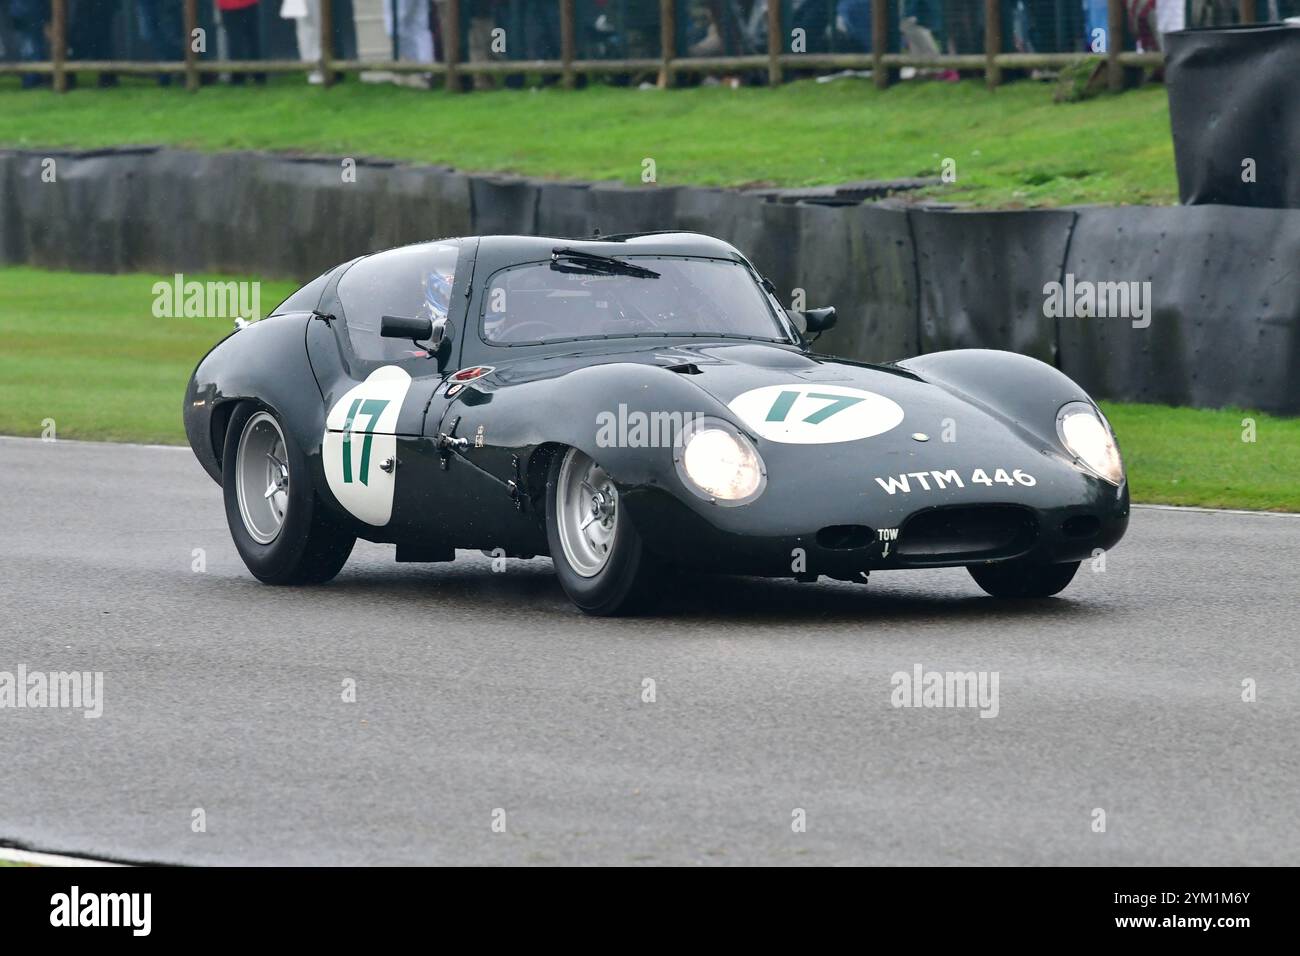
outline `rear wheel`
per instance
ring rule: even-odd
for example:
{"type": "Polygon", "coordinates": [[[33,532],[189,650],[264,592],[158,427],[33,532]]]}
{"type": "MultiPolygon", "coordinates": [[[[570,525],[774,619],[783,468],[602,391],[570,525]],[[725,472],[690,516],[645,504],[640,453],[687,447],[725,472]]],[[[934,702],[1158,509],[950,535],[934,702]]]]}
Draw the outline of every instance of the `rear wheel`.
{"type": "Polygon", "coordinates": [[[548,473],[546,504],[548,541],[558,577],[568,597],[584,612],[595,615],[627,614],[642,610],[653,601],[660,565],[648,551],[619,501],[619,494],[608,474],[594,460],[575,448],[553,456],[548,473]]]}
{"type": "Polygon", "coordinates": [[[345,564],[356,540],[323,508],[312,487],[306,457],[271,411],[245,403],[232,414],[223,449],[223,490],[227,519],[236,548],[252,574],[267,584],[320,584],[333,578],[345,564]]]}
{"type": "Polygon", "coordinates": [[[1001,598],[1042,598],[1057,594],[1069,584],[1081,562],[1054,564],[1021,560],[1014,560],[983,565],[968,565],[969,572],[979,586],[990,595],[1001,598]]]}

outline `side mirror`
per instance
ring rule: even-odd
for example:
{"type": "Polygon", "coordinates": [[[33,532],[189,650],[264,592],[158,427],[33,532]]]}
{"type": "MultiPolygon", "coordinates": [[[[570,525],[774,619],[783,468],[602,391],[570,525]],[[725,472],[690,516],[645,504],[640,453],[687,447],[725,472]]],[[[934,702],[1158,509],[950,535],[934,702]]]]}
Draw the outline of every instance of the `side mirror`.
{"type": "Polygon", "coordinates": [[[801,335],[806,337],[812,335],[811,341],[836,324],[837,314],[835,307],[826,307],[806,311],[786,310],[787,315],[801,335]]]}
{"type": "Polygon", "coordinates": [[[804,311],[804,315],[807,331],[819,333],[824,332],[835,326],[837,319],[837,311],[834,306],[804,311]]]}
{"type": "Polygon", "coordinates": [[[408,339],[418,346],[423,342],[429,343],[425,350],[429,357],[436,359],[438,370],[442,371],[450,353],[450,342],[447,335],[448,329],[447,319],[443,316],[437,319],[405,317],[381,315],[380,332],[381,337],[408,339]]]}
{"type": "Polygon", "coordinates": [[[423,341],[431,339],[434,333],[434,324],[430,319],[426,318],[403,317],[388,315],[381,316],[380,333],[381,337],[405,339],[416,341],[423,341]]]}

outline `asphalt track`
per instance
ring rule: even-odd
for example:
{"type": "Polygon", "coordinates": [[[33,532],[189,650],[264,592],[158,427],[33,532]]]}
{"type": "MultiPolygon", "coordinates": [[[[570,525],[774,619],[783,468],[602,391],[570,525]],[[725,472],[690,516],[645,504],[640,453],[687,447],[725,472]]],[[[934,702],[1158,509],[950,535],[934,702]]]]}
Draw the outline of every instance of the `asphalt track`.
{"type": "Polygon", "coordinates": [[[249,577],[228,538],[219,492],[186,450],[0,439],[0,671],[103,671],[103,717],[62,709],[0,709],[0,841],[39,850],[139,861],[274,864],[440,863],[1293,864],[1300,862],[1300,667],[1297,663],[1300,518],[1140,509],[1102,572],[1085,567],[1061,599],[1017,604],[985,598],[963,570],[876,574],[869,586],[717,578],[686,581],[649,620],[588,620],[568,606],[545,560],[513,561],[499,574],[477,553],[443,565],[395,565],[389,548],[361,544],[336,582],[313,590],[269,589],[249,577]],[[891,674],[923,669],[998,672],[1000,710],[893,708],[891,674]],[[1094,807],[1106,810],[1106,832],[1093,833],[1094,807]],[[643,679],[656,680],[656,701],[642,702],[643,679]],[[806,832],[792,832],[794,809],[806,811],[806,832]],[[344,680],[356,681],[356,703],[342,701],[344,680]],[[1246,678],[1256,681],[1257,701],[1241,700],[1246,678]],[[205,812],[206,832],[192,832],[195,808],[205,812]],[[495,809],[505,810],[505,833],[492,830],[495,809]],[[204,549],[207,569],[194,571],[194,549],[204,549]]]}

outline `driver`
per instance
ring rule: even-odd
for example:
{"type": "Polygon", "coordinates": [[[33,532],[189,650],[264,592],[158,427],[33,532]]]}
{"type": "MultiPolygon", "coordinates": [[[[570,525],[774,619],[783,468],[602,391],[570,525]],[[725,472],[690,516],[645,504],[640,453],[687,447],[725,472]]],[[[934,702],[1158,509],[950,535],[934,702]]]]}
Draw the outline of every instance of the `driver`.
{"type": "Polygon", "coordinates": [[[422,282],[423,290],[423,300],[421,308],[421,315],[433,321],[446,318],[448,314],[454,274],[436,269],[425,274],[422,282]]]}

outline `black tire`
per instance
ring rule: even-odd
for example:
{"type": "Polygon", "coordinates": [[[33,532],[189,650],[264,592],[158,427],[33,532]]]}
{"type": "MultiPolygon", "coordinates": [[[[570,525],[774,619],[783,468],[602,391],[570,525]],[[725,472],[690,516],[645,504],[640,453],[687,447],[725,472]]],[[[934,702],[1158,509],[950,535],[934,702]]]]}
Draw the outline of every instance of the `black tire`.
{"type": "Polygon", "coordinates": [[[1021,560],[1013,560],[982,565],[969,565],[968,569],[972,577],[983,590],[992,596],[1000,598],[1041,598],[1053,596],[1063,590],[1070,583],[1080,565],[1080,561],[1054,564],[1021,560]]]}
{"type": "Polygon", "coordinates": [[[271,585],[319,584],[331,580],[343,567],[355,543],[355,536],[343,528],[321,503],[315,492],[306,456],[274,412],[250,403],[242,403],[232,414],[226,434],[222,456],[224,502],[228,524],[236,547],[249,570],[258,580],[271,585]],[[259,543],[246,527],[238,498],[236,470],[241,438],[251,419],[263,411],[274,419],[282,435],[289,475],[287,489],[288,505],[278,534],[269,543],[259,543]]]}
{"type": "Polygon", "coordinates": [[[652,606],[659,595],[658,585],[662,579],[662,565],[647,549],[624,509],[619,508],[614,517],[616,532],[605,564],[596,574],[587,576],[578,573],[567,559],[558,524],[558,483],[564,461],[576,451],[568,449],[553,454],[549,465],[546,489],[546,517],[548,541],[553,562],[563,590],[573,603],[585,613],[595,616],[614,616],[640,613],[652,606]]]}

